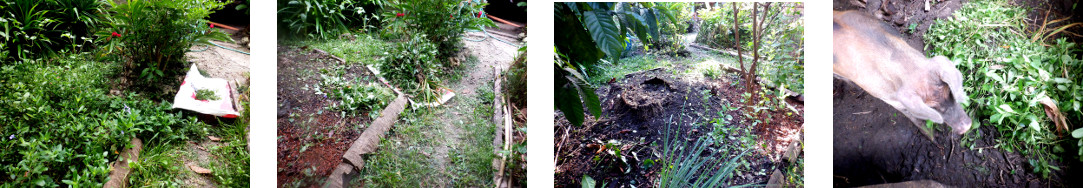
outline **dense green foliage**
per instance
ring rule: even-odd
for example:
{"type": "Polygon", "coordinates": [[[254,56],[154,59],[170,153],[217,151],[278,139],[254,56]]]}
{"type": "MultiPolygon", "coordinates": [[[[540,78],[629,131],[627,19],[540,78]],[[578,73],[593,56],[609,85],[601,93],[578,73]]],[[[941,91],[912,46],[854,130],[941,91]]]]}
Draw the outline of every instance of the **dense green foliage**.
{"type": "Polygon", "coordinates": [[[349,0],[278,0],[278,17],[279,35],[294,36],[302,36],[311,38],[328,39],[347,31],[351,22],[358,18],[367,21],[369,17],[364,17],[366,10],[362,7],[360,3],[349,0]]]}
{"type": "MultiPolygon", "coordinates": [[[[382,31],[384,36],[393,39],[410,39],[410,35],[424,34],[428,41],[437,45],[438,55],[441,59],[449,57],[458,52],[461,45],[461,35],[468,30],[480,30],[484,27],[495,27],[494,23],[488,18],[478,17],[480,12],[487,3],[473,3],[473,1],[445,0],[415,0],[413,1],[393,1],[389,2],[382,15],[385,27],[382,31]]],[[[439,61],[447,65],[448,61],[439,61]]]]}
{"type": "Polygon", "coordinates": [[[99,23],[102,4],[100,0],[13,0],[0,3],[0,45],[0,61],[7,62],[35,59],[50,55],[55,55],[62,51],[74,51],[89,45],[91,30],[99,23]]]}
{"type": "Polygon", "coordinates": [[[171,140],[184,140],[199,132],[200,123],[190,116],[186,117],[177,112],[172,112],[170,103],[155,103],[135,96],[115,97],[106,95],[106,79],[117,69],[114,65],[83,60],[84,56],[71,56],[54,63],[33,61],[3,66],[0,71],[0,88],[5,88],[0,96],[0,120],[7,125],[0,127],[0,132],[4,135],[0,142],[4,150],[0,150],[0,174],[7,174],[0,178],[5,186],[45,186],[49,187],[62,185],[99,187],[109,172],[108,162],[117,159],[117,153],[127,147],[130,138],[138,136],[156,143],[171,140]]]}
{"type": "MultiPolygon", "coordinates": [[[[771,86],[783,87],[801,93],[803,89],[803,54],[804,27],[801,10],[794,4],[774,3],[770,9],[762,10],[759,15],[768,16],[763,25],[762,39],[758,52],[761,63],[756,73],[771,82],[771,86]]],[[[701,31],[697,35],[696,42],[715,48],[735,49],[739,45],[743,51],[744,55],[752,55],[751,51],[744,51],[753,49],[753,33],[751,13],[749,4],[736,4],[740,11],[736,14],[739,24],[735,33],[733,11],[730,3],[724,3],[714,9],[704,9],[699,11],[699,17],[703,19],[701,31]],[[741,44],[736,44],[734,33],[738,35],[741,44]]]]}
{"type": "Polygon", "coordinates": [[[205,18],[215,11],[221,8],[226,4],[215,0],[183,0],[173,1],[151,0],[132,0],[121,5],[110,1],[110,14],[106,15],[103,29],[97,32],[99,42],[107,44],[107,50],[120,56],[123,61],[128,61],[130,70],[136,74],[145,82],[155,82],[165,77],[175,75],[186,68],[187,63],[184,59],[184,54],[195,44],[210,44],[209,40],[232,41],[227,35],[210,28],[205,18]]]}
{"type": "Polygon", "coordinates": [[[442,72],[445,68],[441,63],[432,63],[437,60],[437,53],[436,46],[429,42],[423,34],[413,35],[411,40],[401,42],[393,44],[385,53],[379,66],[383,76],[396,85],[403,88],[404,91],[427,101],[436,99],[435,91],[440,83],[441,77],[446,75],[442,72]]]}
{"type": "MultiPolygon", "coordinates": [[[[1083,100],[1083,77],[1080,72],[1083,62],[1078,55],[1080,49],[1076,44],[1068,42],[1062,38],[1048,41],[1038,40],[1048,33],[1039,32],[1027,34],[1025,19],[1028,11],[1001,1],[967,3],[948,20],[937,20],[925,36],[929,55],[943,55],[956,62],[965,79],[964,88],[971,101],[963,103],[974,119],[972,130],[967,136],[972,139],[989,135],[977,128],[984,126],[994,126],[999,134],[997,146],[1008,151],[1017,151],[1027,155],[1034,172],[1048,177],[1050,170],[1060,170],[1056,165],[1050,165],[1049,161],[1060,161],[1066,146],[1073,146],[1077,142],[1066,142],[1063,134],[1071,130],[1059,130],[1047,115],[1043,101],[1048,100],[1057,106],[1068,122],[1078,122],[1083,119],[1080,107],[1083,100]]],[[[965,144],[973,150],[975,144],[965,144]]],[[[1083,149],[1076,156],[1083,156],[1083,149]]]]}

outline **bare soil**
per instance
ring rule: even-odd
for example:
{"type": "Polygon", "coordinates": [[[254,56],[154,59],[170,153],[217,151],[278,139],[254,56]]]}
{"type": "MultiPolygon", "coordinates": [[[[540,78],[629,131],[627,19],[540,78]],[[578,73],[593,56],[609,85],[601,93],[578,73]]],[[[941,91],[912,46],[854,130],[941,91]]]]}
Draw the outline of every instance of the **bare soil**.
{"type": "MultiPolygon", "coordinates": [[[[737,77],[731,75],[724,79],[703,79],[674,75],[669,69],[660,68],[628,74],[594,90],[602,102],[603,113],[597,118],[589,115],[583,126],[572,126],[565,118],[562,112],[556,111],[555,143],[557,156],[556,169],[556,187],[577,187],[585,174],[598,182],[606,182],[611,187],[654,187],[661,171],[660,165],[648,167],[641,165],[647,160],[658,160],[664,134],[678,135],[682,140],[692,142],[707,135],[715,128],[708,121],[717,117],[723,103],[738,107],[743,90],[735,87],[742,84],[731,84],[737,77]],[[628,166],[600,149],[610,140],[617,140],[628,161],[628,166]],[[706,100],[702,99],[704,89],[712,96],[706,100]]],[[[743,158],[751,165],[742,175],[735,175],[730,184],[766,184],[772,170],[779,168],[781,151],[775,151],[773,146],[792,144],[780,142],[778,138],[787,137],[779,134],[791,134],[790,130],[801,130],[802,116],[786,116],[787,110],[768,111],[772,118],[763,131],[753,131],[758,137],[757,146],[769,146],[765,148],[758,147],[743,158]],[[755,173],[760,170],[766,173],[755,173]]],[[[728,126],[754,129],[749,120],[745,119],[740,110],[730,110],[725,113],[735,118],[728,126]]],[[[747,132],[729,133],[737,137],[746,136],[747,132]]],[[[723,146],[715,144],[710,148],[720,148],[723,146]]],[[[713,152],[709,155],[722,156],[720,153],[713,152]]],[[[684,69],[689,67],[678,66],[673,69],[684,69]]],[[[802,104],[796,103],[798,109],[803,109],[802,104]]],[[[727,142],[735,148],[736,142],[727,142]]]]}
{"type": "MultiPolygon", "coordinates": [[[[328,99],[326,95],[318,95],[314,89],[320,83],[319,76],[321,70],[330,69],[341,62],[306,47],[288,46],[278,46],[278,115],[277,122],[278,148],[278,186],[297,184],[307,187],[319,186],[324,178],[342,161],[342,155],[350,145],[361,133],[358,127],[362,127],[373,120],[366,114],[351,117],[326,109],[336,101],[328,99]]],[[[357,77],[370,81],[375,80],[360,64],[348,64],[346,78],[351,80],[357,77]]]]}

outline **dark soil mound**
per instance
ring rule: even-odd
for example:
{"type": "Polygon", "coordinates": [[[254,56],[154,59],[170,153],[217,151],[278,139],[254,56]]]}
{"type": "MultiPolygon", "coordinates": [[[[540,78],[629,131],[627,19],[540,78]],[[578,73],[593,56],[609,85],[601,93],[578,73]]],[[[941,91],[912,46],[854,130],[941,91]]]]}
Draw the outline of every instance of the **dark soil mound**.
{"type": "Polygon", "coordinates": [[[1063,171],[1054,171],[1047,180],[1034,173],[1025,156],[1015,152],[1008,152],[992,147],[997,144],[999,135],[994,126],[982,126],[977,132],[980,137],[974,139],[974,149],[964,148],[960,143],[961,138],[950,133],[945,126],[939,125],[935,144],[926,137],[904,116],[891,106],[868,94],[857,86],[835,79],[833,95],[834,146],[833,155],[834,177],[834,186],[839,187],[859,186],[917,180],[934,180],[947,185],[967,187],[1061,187],[1079,183],[1070,178],[1071,174],[1079,174],[1078,161],[1067,164],[1050,164],[1062,167],[1063,171]]]}
{"type": "MultiPolygon", "coordinates": [[[[630,185],[637,187],[653,187],[661,170],[659,166],[644,165],[646,161],[658,160],[665,134],[677,135],[685,141],[693,142],[714,130],[710,120],[718,117],[724,102],[733,107],[741,97],[739,90],[733,87],[741,84],[731,84],[723,80],[689,81],[672,74],[670,70],[660,68],[630,74],[595,91],[602,102],[603,114],[597,119],[589,115],[583,126],[570,125],[561,112],[556,113],[557,128],[555,141],[557,158],[556,183],[557,187],[578,187],[583,176],[587,175],[599,182],[606,182],[611,187],[630,185]],[[627,159],[627,165],[604,151],[605,144],[615,140],[627,159]]],[[[766,182],[771,172],[779,167],[778,156],[782,153],[757,149],[744,158],[750,165],[750,169],[740,175],[735,175],[730,184],[761,184],[766,182]]],[[[778,110],[772,122],[766,129],[799,130],[802,121],[800,116],[787,117],[784,110],[778,110]]],[[[736,118],[727,126],[752,129],[747,121],[739,110],[730,110],[724,113],[736,118]]],[[[771,146],[778,145],[774,137],[765,139],[761,136],[756,142],[771,146]]],[[[730,133],[736,137],[747,136],[748,132],[730,133]]],[[[775,135],[775,131],[756,135],[775,135]]],[[[736,148],[736,141],[726,143],[736,148]]],[[[713,150],[709,155],[722,156],[713,150]]],[[[722,145],[715,144],[711,148],[722,148],[722,145]]]]}

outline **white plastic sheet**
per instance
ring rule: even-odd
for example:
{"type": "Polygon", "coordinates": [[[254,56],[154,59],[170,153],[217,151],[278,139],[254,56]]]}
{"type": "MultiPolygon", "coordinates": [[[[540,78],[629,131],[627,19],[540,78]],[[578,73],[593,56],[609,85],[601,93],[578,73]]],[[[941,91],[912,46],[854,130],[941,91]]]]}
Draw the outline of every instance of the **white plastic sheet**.
{"type": "Polygon", "coordinates": [[[240,115],[233,106],[231,97],[232,89],[225,79],[215,78],[207,78],[200,74],[195,64],[193,64],[188,72],[173,101],[173,108],[178,108],[221,117],[230,118],[235,118],[240,115]],[[196,100],[196,91],[201,89],[206,89],[214,92],[219,100],[196,100]]]}

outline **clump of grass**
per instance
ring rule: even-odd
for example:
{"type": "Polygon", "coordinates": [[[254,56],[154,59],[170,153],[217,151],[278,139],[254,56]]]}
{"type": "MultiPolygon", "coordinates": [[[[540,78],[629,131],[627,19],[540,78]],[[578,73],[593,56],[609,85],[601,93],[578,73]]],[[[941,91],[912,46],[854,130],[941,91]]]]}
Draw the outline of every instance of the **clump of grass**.
{"type": "MultiPolygon", "coordinates": [[[[663,139],[662,154],[663,169],[659,179],[658,187],[720,187],[727,186],[727,183],[740,165],[740,160],[748,151],[739,151],[719,150],[718,156],[733,156],[728,159],[720,158],[710,155],[704,156],[703,153],[707,152],[710,143],[709,139],[701,138],[694,143],[687,142],[677,134],[681,131],[667,131],[663,139]]],[[[671,130],[672,126],[667,126],[667,130],[671,130]]]]}

